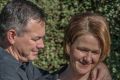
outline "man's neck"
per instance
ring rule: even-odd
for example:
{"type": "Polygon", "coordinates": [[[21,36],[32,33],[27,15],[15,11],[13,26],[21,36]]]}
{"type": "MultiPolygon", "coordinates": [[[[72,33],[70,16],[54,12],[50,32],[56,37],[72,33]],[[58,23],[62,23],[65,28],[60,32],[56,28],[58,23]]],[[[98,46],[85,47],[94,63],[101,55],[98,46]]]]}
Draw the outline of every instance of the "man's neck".
{"type": "Polygon", "coordinates": [[[9,47],[4,50],[6,51],[11,55],[18,61],[19,61],[19,58],[17,54],[12,47],[9,47]]]}

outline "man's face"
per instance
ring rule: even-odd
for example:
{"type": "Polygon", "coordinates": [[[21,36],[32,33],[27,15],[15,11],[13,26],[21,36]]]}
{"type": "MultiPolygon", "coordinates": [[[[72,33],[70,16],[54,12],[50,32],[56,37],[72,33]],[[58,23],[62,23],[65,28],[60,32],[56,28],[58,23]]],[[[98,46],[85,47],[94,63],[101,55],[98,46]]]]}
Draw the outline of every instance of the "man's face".
{"type": "Polygon", "coordinates": [[[26,62],[31,61],[37,59],[39,50],[43,48],[44,48],[44,43],[45,29],[45,23],[44,21],[40,21],[40,22],[36,20],[30,19],[32,20],[28,21],[28,23],[26,27],[26,32],[22,34],[24,35],[20,36],[16,36],[15,41],[14,45],[13,43],[14,49],[14,53],[15,51],[18,56],[18,60],[22,62],[26,62]]]}

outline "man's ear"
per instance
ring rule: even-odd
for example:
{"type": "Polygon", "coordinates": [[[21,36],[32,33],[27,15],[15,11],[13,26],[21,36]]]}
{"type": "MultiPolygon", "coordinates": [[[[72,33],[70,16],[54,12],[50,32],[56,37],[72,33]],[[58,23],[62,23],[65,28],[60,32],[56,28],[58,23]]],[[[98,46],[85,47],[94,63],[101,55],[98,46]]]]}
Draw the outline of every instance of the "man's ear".
{"type": "Polygon", "coordinates": [[[7,39],[10,44],[14,44],[16,35],[16,30],[14,29],[10,29],[7,33],[7,39]]]}

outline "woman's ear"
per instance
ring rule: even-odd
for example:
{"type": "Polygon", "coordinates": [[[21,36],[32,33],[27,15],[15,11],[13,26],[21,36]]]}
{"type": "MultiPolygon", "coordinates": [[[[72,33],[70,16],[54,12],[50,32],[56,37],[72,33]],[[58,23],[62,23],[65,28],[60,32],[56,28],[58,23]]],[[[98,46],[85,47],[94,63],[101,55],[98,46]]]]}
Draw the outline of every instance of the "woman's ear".
{"type": "Polygon", "coordinates": [[[70,45],[68,43],[66,46],[66,51],[67,55],[70,55],[70,45]]]}
{"type": "Polygon", "coordinates": [[[15,29],[11,29],[7,32],[6,37],[7,35],[7,39],[10,44],[14,44],[16,35],[16,30],[15,29]]]}

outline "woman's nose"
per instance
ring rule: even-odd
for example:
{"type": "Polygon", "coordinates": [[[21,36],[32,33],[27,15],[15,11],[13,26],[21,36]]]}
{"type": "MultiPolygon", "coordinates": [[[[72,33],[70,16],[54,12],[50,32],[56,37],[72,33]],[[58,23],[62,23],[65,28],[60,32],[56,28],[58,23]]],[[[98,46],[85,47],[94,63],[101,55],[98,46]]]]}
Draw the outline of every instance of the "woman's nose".
{"type": "Polygon", "coordinates": [[[90,65],[92,62],[92,54],[90,50],[86,55],[85,58],[85,59],[90,65]]]}

